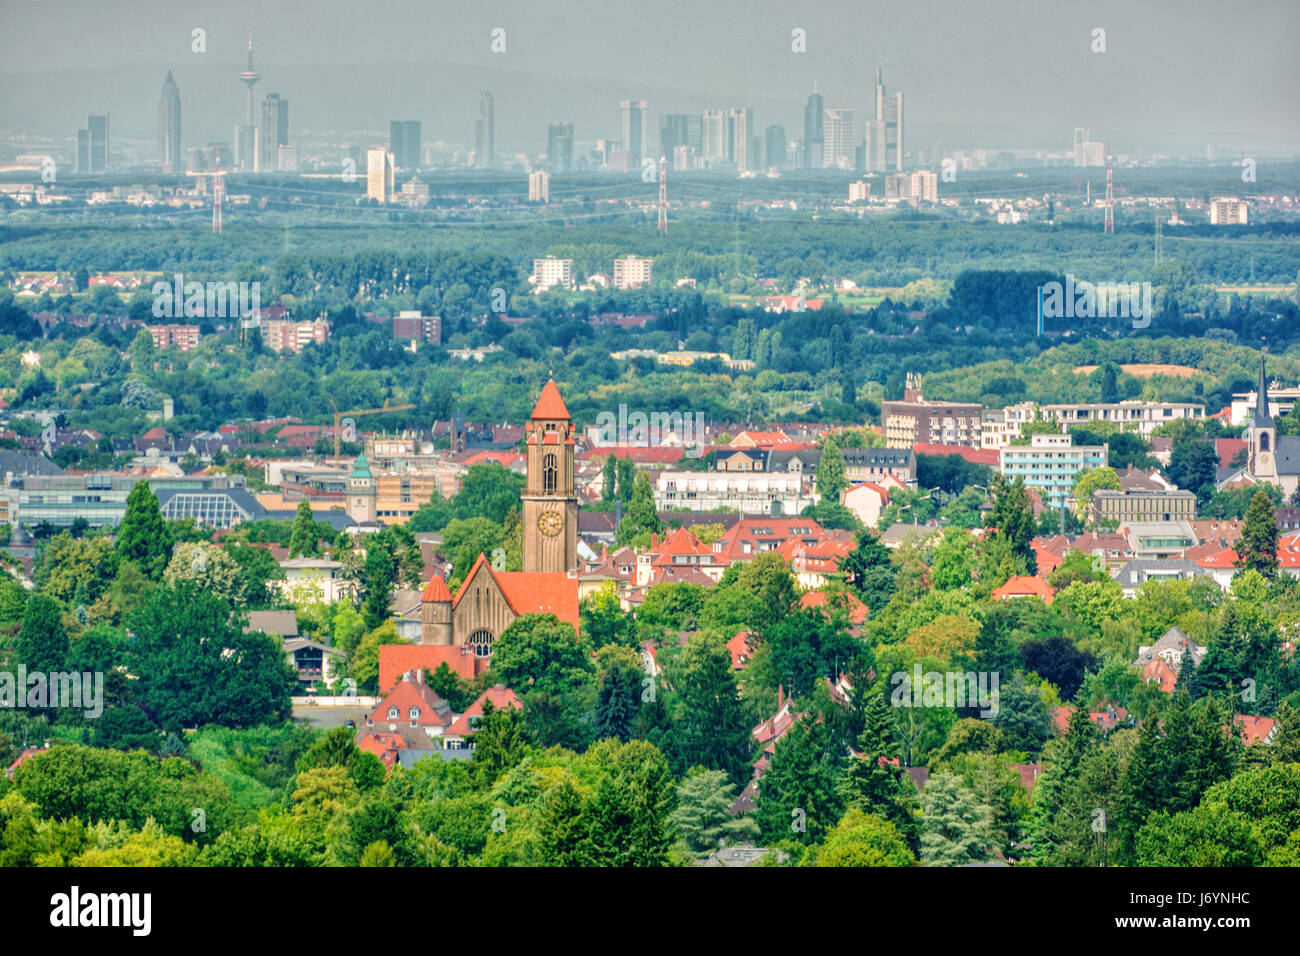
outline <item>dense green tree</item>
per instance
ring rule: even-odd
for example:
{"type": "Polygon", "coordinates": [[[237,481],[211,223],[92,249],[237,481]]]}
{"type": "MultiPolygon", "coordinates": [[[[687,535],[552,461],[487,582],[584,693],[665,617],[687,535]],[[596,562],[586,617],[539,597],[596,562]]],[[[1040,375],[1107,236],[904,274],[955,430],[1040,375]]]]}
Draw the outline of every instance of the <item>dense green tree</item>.
{"type": "Polygon", "coordinates": [[[674,689],[674,738],[671,750],[678,767],[684,769],[694,766],[723,771],[734,785],[743,787],[751,772],[753,753],[750,722],[746,720],[732,669],[730,653],[720,639],[701,632],[692,636],[667,667],[667,680],[674,689]]]}
{"type": "Polygon", "coordinates": [[[941,773],[930,777],[922,796],[924,816],[920,838],[920,854],[922,862],[928,866],[953,866],[987,860],[991,853],[992,808],[980,803],[954,774],[941,773]]]}
{"type": "Polygon", "coordinates": [[[757,819],[764,839],[768,841],[791,840],[807,844],[818,843],[842,816],[844,805],[839,783],[843,772],[843,758],[833,745],[830,728],[814,716],[805,716],[796,722],[777,743],[768,767],[759,784],[757,819]]]}
{"type": "Polygon", "coordinates": [[[889,550],[880,543],[878,535],[868,530],[858,533],[855,549],[845,557],[841,564],[841,570],[845,575],[845,580],[873,614],[877,614],[884,609],[897,588],[896,573],[889,550]]]}
{"type": "Polygon", "coordinates": [[[1264,491],[1260,490],[1254,494],[1245,516],[1241,539],[1238,548],[1239,554],[1238,567],[1256,570],[1267,579],[1276,577],[1278,566],[1278,531],[1272,502],[1264,491]]]}
{"type": "Polygon", "coordinates": [[[677,786],[677,808],[672,818],[679,836],[689,851],[697,856],[702,856],[719,847],[732,843],[755,839],[759,833],[758,826],[750,815],[733,815],[729,810],[735,798],[734,787],[723,771],[697,767],[691,769],[677,786]]]}
{"type": "Polygon", "coordinates": [[[159,581],[171,557],[172,543],[170,533],[162,517],[157,498],[146,481],[138,481],[131,490],[122,522],[116,534],[116,551],[122,560],[133,562],[150,580],[159,581]]]}
{"type": "Polygon", "coordinates": [[[318,555],[317,538],[317,524],[309,502],[305,497],[298,504],[288,547],[289,557],[314,557],[318,555]]]}
{"type": "Polygon", "coordinates": [[[821,454],[815,470],[815,484],[817,493],[825,499],[838,501],[840,494],[849,486],[844,458],[838,443],[832,438],[828,438],[822,445],[821,454]]]}
{"type": "Polygon", "coordinates": [[[45,595],[37,594],[27,601],[17,639],[17,652],[19,661],[31,671],[40,671],[48,673],[62,669],[70,651],[70,643],[62,621],[60,603],[45,595]]]}

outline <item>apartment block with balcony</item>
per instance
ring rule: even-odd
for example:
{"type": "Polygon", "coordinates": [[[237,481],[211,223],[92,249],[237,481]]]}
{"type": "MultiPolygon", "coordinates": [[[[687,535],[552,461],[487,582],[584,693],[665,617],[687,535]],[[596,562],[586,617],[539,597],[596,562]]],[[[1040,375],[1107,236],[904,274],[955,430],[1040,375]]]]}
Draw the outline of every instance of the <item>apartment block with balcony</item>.
{"type": "Polygon", "coordinates": [[[1054,509],[1061,507],[1070,495],[1078,475],[1083,470],[1106,467],[1108,463],[1108,446],[1076,446],[1069,435],[1046,434],[1032,436],[1030,446],[1005,446],[1000,451],[1000,473],[1010,481],[1022,477],[1026,485],[1038,491],[1045,504],[1054,509]]]}
{"type": "Polygon", "coordinates": [[[1039,411],[1045,420],[1058,422],[1066,427],[1103,422],[1115,424],[1123,431],[1137,432],[1148,439],[1156,428],[1163,423],[1182,419],[1205,420],[1205,406],[1197,404],[1126,400],[1115,403],[1044,404],[1039,411]]]}

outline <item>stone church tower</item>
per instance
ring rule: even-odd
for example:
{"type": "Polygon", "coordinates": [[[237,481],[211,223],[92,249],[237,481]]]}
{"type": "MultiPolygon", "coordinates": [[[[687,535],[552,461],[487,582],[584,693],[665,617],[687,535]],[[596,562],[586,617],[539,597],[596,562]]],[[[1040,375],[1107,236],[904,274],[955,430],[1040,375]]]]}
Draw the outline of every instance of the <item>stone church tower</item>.
{"type": "Polygon", "coordinates": [[[355,459],[353,469],[347,481],[347,513],[352,520],[359,523],[376,521],[377,508],[377,483],[371,471],[364,450],[355,459]]]}
{"type": "Polygon", "coordinates": [[[1259,379],[1254,413],[1247,431],[1250,473],[1257,478],[1275,483],[1278,475],[1276,463],[1277,430],[1275,422],[1271,415],[1268,394],[1268,384],[1263,353],[1261,351],[1259,379]]]}
{"type": "Polygon", "coordinates": [[[577,568],[577,525],[578,505],[574,484],[575,426],[555,384],[552,380],[547,382],[526,426],[527,481],[522,493],[523,552],[522,564],[524,572],[568,572],[577,568]]]}

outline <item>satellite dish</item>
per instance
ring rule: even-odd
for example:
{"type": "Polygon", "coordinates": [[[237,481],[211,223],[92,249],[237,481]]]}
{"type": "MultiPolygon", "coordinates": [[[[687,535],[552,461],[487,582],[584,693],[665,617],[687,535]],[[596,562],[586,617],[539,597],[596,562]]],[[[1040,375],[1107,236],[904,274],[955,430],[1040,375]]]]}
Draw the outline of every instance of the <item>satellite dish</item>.
{"type": "Polygon", "coordinates": [[[389,728],[390,732],[395,732],[398,726],[394,723],[390,723],[389,728]]]}

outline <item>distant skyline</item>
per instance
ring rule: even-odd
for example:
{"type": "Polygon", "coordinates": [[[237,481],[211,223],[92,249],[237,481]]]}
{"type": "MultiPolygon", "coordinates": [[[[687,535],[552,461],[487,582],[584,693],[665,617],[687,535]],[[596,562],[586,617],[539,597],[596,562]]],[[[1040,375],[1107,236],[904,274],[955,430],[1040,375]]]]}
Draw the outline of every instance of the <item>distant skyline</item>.
{"type": "Polygon", "coordinates": [[[295,104],[292,129],[384,129],[396,117],[422,121],[425,139],[474,143],[479,91],[495,92],[497,149],[544,154],[550,122],[572,122],[578,143],[619,136],[619,102],[647,99],[652,140],[661,114],[740,107],[753,109],[756,128],[782,124],[794,136],[803,130],[803,107],[816,76],[827,107],[874,115],[874,70],[883,57],[885,83],[907,94],[909,149],[925,147],[931,130],[969,131],[960,146],[1016,147],[991,133],[1020,133],[1043,149],[1068,149],[1074,126],[1089,126],[1124,150],[1180,151],[1214,140],[1223,148],[1300,149],[1300,64],[1293,52],[1300,30],[1300,5],[1290,0],[1255,0],[1229,7],[1209,0],[1156,0],[1136,6],[1124,0],[1054,6],[1022,0],[974,4],[948,0],[904,6],[828,0],[814,9],[768,0],[744,5],[669,0],[627,11],[589,0],[552,6],[513,0],[452,10],[421,0],[384,0],[361,11],[355,2],[317,0],[308,6],[278,0],[232,0],[182,5],[150,0],[103,4],[95,0],[0,1],[0,128],[69,136],[88,112],[112,112],[117,137],[155,136],[158,83],[171,69],[185,99],[186,147],[232,137],[246,94],[238,79],[252,32],[263,89],[275,89],[295,104]],[[207,53],[191,53],[191,30],[206,29],[207,53]],[[806,54],[790,51],[795,27],[806,31],[806,54]],[[1106,29],[1106,53],[1091,52],[1095,27],[1106,29]],[[492,53],[492,29],[505,29],[505,53],[492,53]]]}

